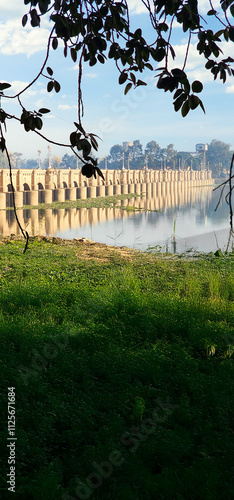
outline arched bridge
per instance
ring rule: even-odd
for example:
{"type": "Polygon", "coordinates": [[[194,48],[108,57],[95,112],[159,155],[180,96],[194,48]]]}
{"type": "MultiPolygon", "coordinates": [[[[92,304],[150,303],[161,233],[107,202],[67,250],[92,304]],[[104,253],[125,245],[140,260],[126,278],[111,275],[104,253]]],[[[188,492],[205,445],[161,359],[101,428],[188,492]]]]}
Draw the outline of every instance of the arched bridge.
{"type": "MultiPolygon", "coordinates": [[[[149,191],[153,185],[162,192],[170,188],[173,184],[182,183],[186,186],[189,182],[189,187],[212,184],[212,176],[210,171],[152,170],[147,169],[141,170],[102,170],[105,181],[100,177],[88,179],[82,175],[80,169],[75,170],[65,169],[64,170],[48,168],[47,170],[37,169],[32,169],[28,170],[24,169],[12,170],[12,176],[15,193],[16,206],[20,207],[24,205],[37,205],[40,203],[50,203],[54,201],[63,202],[67,200],[72,200],[89,198],[93,198],[97,196],[110,196],[114,194],[120,194],[135,193],[140,194],[149,191]]],[[[9,169],[2,169],[0,172],[0,208],[4,208],[12,206],[12,196],[9,169]]]]}

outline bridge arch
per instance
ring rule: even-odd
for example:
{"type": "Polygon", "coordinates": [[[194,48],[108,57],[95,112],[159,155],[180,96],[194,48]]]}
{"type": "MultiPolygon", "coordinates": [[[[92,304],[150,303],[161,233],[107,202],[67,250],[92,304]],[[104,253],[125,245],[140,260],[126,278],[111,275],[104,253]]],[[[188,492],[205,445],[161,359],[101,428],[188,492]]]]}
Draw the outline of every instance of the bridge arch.
{"type": "Polygon", "coordinates": [[[8,192],[7,193],[6,206],[9,207],[13,207],[13,192],[11,184],[8,184],[7,187],[8,192]]]}
{"type": "Polygon", "coordinates": [[[73,187],[78,187],[78,185],[76,181],[73,181],[73,187]]]}
{"type": "Polygon", "coordinates": [[[38,182],[38,201],[39,205],[41,203],[45,203],[45,195],[44,188],[42,184],[43,183],[38,182]]]}
{"type": "Polygon", "coordinates": [[[23,205],[30,205],[31,199],[30,192],[30,188],[28,184],[26,183],[24,183],[23,186],[24,190],[23,195],[23,205]]]}
{"type": "Polygon", "coordinates": [[[66,182],[64,180],[63,182],[63,188],[67,188],[68,187],[66,182]]]}

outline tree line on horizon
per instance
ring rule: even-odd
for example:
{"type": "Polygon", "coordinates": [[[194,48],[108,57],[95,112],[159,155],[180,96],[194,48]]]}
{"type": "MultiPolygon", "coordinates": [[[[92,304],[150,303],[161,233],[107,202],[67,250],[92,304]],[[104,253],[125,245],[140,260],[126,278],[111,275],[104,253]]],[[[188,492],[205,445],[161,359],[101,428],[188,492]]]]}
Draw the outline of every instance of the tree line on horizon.
{"type": "MultiPolygon", "coordinates": [[[[116,144],[111,147],[109,153],[106,157],[99,160],[99,168],[104,169],[122,169],[124,163],[124,169],[142,169],[147,166],[150,169],[180,169],[185,170],[189,168],[194,170],[211,169],[213,176],[219,177],[228,172],[230,165],[233,152],[230,148],[231,145],[214,138],[208,146],[205,156],[205,165],[204,162],[204,154],[197,152],[178,151],[174,149],[174,145],[170,144],[165,148],[161,148],[159,144],[154,140],[147,143],[144,150],[140,140],[135,140],[131,143],[116,144]]],[[[48,157],[39,163],[38,158],[24,159],[22,153],[10,153],[13,168],[17,168],[34,169],[40,167],[43,169],[47,169],[49,165],[49,161],[48,157]]],[[[75,169],[80,166],[77,162],[77,156],[65,154],[62,158],[56,155],[52,156],[50,162],[50,167],[55,168],[64,169],[68,168],[75,169]]],[[[5,153],[0,153],[0,169],[8,168],[8,163],[5,153]]]]}

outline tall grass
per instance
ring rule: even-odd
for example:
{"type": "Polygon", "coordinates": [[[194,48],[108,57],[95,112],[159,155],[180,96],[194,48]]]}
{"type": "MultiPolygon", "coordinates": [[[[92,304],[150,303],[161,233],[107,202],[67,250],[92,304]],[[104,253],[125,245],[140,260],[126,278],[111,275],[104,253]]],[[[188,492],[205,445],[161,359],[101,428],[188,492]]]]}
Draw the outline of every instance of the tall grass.
{"type": "Polygon", "coordinates": [[[7,387],[15,386],[16,390],[16,499],[55,500],[59,499],[92,498],[96,500],[204,499],[225,499],[233,497],[233,420],[234,395],[233,386],[234,300],[233,255],[215,258],[211,255],[191,261],[177,258],[165,258],[132,251],[122,255],[119,250],[54,244],[35,241],[23,257],[19,242],[0,245],[0,263],[1,407],[3,417],[2,440],[1,498],[9,498],[7,487],[7,387]]]}

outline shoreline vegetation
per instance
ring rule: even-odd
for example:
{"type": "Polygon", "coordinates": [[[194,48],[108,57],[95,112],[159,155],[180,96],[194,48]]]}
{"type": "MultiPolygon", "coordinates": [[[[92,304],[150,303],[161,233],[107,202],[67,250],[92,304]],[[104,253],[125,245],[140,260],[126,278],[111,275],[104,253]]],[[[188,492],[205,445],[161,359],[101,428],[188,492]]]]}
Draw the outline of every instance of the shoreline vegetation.
{"type": "MultiPolygon", "coordinates": [[[[109,196],[92,198],[82,199],[78,199],[74,201],[68,200],[64,202],[60,202],[56,201],[51,203],[43,203],[36,205],[24,205],[21,207],[17,207],[17,210],[28,209],[36,209],[40,210],[53,209],[58,209],[63,208],[61,209],[78,208],[106,208],[111,207],[124,208],[117,204],[123,200],[128,200],[142,196],[135,193],[131,193],[127,194],[109,196]]],[[[14,207],[8,207],[1,210],[14,210],[14,207]]]]}
{"type": "MultiPolygon", "coordinates": [[[[207,500],[232,498],[234,490],[233,439],[234,373],[233,357],[234,347],[234,254],[205,254],[199,257],[154,254],[126,248],[112,247],[83,239],[70,241],[43,237],[30,238],[29,248],[24,256],[22,240],[13,236],[0,239],[0,265],[1,405],[2,415],[6,415],[8,387],[14,387],[16,400],[15,461],[16,477],[15,498],[39,500],[84,499],[105,500],[202,499],[207,500]]],[[[1,499],[9,499],[7,422],[4,417],[1,481],[1,499]]]]}

